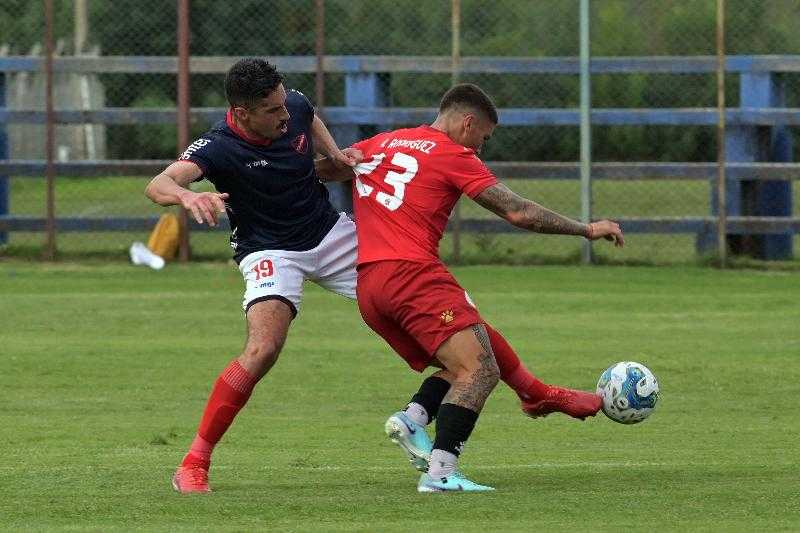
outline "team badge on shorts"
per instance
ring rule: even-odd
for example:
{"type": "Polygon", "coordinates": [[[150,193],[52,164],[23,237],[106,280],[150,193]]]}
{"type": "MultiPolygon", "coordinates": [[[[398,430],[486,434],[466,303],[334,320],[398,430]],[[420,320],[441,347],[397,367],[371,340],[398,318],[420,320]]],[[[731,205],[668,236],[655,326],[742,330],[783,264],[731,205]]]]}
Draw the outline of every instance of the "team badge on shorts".
{"type": "Polygon", "coordinates": [[[449,309],[443,312],[442,312],[440,316],[442,324],[446,325],[450,323],[454,320],[454,313],[452,309],[449,309]]]}

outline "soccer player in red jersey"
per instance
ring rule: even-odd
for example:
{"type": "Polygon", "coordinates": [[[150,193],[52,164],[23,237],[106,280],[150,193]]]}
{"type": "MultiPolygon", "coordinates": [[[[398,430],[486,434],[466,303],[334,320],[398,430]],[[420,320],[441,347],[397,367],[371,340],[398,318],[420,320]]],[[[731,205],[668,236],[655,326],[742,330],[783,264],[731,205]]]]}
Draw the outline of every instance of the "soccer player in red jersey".
{"type": "Polygon", "coordinates": [[[381,335],[414,370],[421,371],[431,365],[442,369],[426,379],[405,410],[392,415],[386,423],[386,433],[406,451],[415,467],[423,472],[417,488],[421,492],[493,490],[466,479],[457,468],[457,458],[474,427],[486,399],[501,378],[519,393],[525,412],[535,418],[557,410],[579,418],[595,415],[601,404],[598,395],[545,385],[527,371],[506,341],[483,320],[468,295],[440,261],[437,248],[451,211],[462,193],[517,227],[540,233],[574,235],[594,240],[604,238],[622,247],[624,234],[616,223],[606,220],[583,224],[519,196],[498,181],[477,155],[498,124],[497,110],[489,97],[476,85],[462,83],[450,89],[443,97],[434,124],[382,133],[352,146],[363,153],[363,161],[353,169],[336,170],[317,165],[324,179],[354,179],[353,195],[358,241],[357,299],[362,316],[369,327],[381,335]],[[423,426],[437,419],[435,440],[431,444],[423,426]]]}

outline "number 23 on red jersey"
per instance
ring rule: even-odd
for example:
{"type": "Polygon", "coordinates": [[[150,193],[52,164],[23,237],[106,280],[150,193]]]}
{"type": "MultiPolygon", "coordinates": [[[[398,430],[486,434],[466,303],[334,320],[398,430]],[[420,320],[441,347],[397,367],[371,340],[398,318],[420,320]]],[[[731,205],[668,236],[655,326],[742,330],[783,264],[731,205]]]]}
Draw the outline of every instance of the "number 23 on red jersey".
{"type": "MultiPolygon", "coordinates": [[[[406,186],[413,180],[419,169],[419,164],[416,158],[404,153],[396,152],[389,163],[395,166],[401,168],[404,172],[387,171],[384,181],[393,188],[393,193],[377,192],[374,197],[376,201],[390,211],[395,211],[402,205],[405,194],[406,186]]],[[[370,174],[381,164],[386,157],[385,153],[374,154],[371,160],[361,163],[355,167],[355,171],[359,176],[370,174]]],[[[360,178],[356,177],[354,181],[359,198],[370,197],[374,191],[373,187],[362,182],[360,178]]]]}

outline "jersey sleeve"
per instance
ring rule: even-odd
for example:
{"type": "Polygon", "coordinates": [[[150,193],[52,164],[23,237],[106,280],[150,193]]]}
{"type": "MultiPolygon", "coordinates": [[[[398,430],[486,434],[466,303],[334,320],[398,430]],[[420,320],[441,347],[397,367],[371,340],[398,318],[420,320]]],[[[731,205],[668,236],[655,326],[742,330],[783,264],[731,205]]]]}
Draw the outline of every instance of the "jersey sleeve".
{"type": "Polygon", "coordinates": [[[471,198],[474,198],[490,186],[495,185],[498,181],[494,175],[478,157],[471,151],[467,151],[456,155],[448,159],[447,163],[448,165],[444,172],[448,179],[453,185],[471,198]]]}
{"type": "Polygon", "coordinates": [[[295,89],[288,90],[286,104],[290,114],[298,117],[301,123],[309,127],[315,115],[315,111],[313,106],[306,96],[301,92],[295,89]]]}
{"type": "Polygon", "coordinates": [[[178,157],[177,161],[187,161],[195,164],[201,169],[202,174],[196,181],[206,178],[214,174],[214,163],[213,165],[215,147],[214,140],[210,137],[205,136],[196,140],[188,146],[184,152],[178,157]]]}

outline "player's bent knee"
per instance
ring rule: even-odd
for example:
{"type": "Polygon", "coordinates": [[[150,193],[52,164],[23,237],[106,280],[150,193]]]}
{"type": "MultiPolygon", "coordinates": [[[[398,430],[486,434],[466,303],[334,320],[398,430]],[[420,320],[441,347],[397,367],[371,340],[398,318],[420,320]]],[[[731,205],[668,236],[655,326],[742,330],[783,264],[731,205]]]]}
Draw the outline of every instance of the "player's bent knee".
{"type": "Polygon", "coordinates": [[[282,347],[279,342],[269,341],[262,341],[257,343],[249,343],[243,354],[245,358],[267,369],[276,362],[282,347]]]}
{"type": "Polygon", "coordinates": [[[483,353],[473,357],[468,357],[458,361],[460,364],[448,369],[454,376],[456,381],[464,381],[474,382],[479,381],[486,385],[495,386],[500,380],[500,371],[498,366],[492,355],[483,353]]]}
{"type": "Polygon", "coordinates": [[[464,381],[471,380],[473,376],[477,373],[480,367],[477,362],[461,359],[452,359],[448,361],[446,368],[454,377],[454,381],[464,381]]]}

